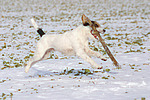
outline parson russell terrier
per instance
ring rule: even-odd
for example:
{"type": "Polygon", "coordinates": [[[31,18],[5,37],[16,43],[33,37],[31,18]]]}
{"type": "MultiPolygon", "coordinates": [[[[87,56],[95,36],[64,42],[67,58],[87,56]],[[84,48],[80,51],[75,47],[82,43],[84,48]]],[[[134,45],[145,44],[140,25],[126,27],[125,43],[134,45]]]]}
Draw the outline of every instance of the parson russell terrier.
{"type": "Polygon", "coordinates": [[[40,29],[32,18],[31,21],[33,25],[39,34],[40,34],[41,38],[38,42],[37,45],[35,53],[33,57],[31,58],[30,59],[25,69],[26,74],[33,65],[34,64],[39,61],[47,59],[50,55],[51,51],[58,51],[64,54],[69,56],[70,55],[75,55],[81,58],[91,64],[93,69],[94,68],[100,69],[103,68],[99,65],[93,60],[92,60],[90,56],[94,56],[99,58],[104,61],[108,60],[104,57],[98,52],[91,50],[88,45],[88,41],[89,39],[96,40],[97,38],[97,36],[93,34],[93,30],[91,26],[94,26],[96,30],[100,32],[100,33],[104,33],[106,31],[102,28],[101,27],[99,23],[95,21],[92,21],[87,17],[83,14],[81,20],[82,18],[82,25],[78,26],[78,27],[71,31],[65,32],[65,33],[60,35],[56,34],[45,34],[41,28],[40,29]],[[92,25],[89,24],[93,23],[92,24],[92,25]]]}

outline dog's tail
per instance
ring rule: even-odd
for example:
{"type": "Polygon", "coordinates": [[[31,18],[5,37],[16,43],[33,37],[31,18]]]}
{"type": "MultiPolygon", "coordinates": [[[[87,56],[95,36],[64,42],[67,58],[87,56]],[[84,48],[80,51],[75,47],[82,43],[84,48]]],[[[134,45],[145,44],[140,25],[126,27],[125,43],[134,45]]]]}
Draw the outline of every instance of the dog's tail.
{"type": "Polygon", "coordinates": [[[39,28],[34,19],[32,17],[31,22],[32,23],[34,27],[37,31],[41,37],[46,33],[41,29],[43,28],[39,28]]]}

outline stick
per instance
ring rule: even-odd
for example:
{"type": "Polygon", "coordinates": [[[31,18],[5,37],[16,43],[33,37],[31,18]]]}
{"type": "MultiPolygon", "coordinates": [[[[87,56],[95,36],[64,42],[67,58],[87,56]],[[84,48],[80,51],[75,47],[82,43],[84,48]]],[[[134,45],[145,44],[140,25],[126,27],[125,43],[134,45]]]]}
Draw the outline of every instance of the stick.
{"type": "Polygon", "coordinates": [[[114,57],[109,49],[103,39],[100,34],[101,33],[97,31],[96,28],[88,18],[88,21],[90,25],[94,32],[93,34],[97,35],[99,38],[99,40],[101,43],[106,52],[114,64],[118,69],[121,68],[121,67],[117,61],[114,57]]]}
{"type": "Polygon", "coordinates": [[[121,68],[121,67],[117,61],[114,57],[109,49],[104,41],[104,40],[101,36],[99,32],[95,32],[93,33],[99,37],[99,40],[101,43],[106,52],[114,64],[117,68],[121,68]]]}

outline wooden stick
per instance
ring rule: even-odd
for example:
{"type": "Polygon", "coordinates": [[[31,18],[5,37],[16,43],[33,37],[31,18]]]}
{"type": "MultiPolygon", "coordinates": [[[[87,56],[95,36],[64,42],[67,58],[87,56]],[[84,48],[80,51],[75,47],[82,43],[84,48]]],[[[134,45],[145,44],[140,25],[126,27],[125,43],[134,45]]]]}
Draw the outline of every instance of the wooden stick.
{"type": "Polygon", "coordinates": [[[117,61],[114,57],[109,49],[104,41],[104,40],[101,36],[99,31],[96,30],[96,28],[88,18],[87,18],[89,23],[91,27],[94,32],[93,34],[97,35],[99,38],[99,40],[101,43],[106,52],[114,64],[118,69],[121,68],[121,67],[117,61]]]}
{"type": "Polygon", "coordinates": [[[90,19],[83,14],[82,19],[82,21],[86,21],[90,24],[90,28],[91,27],[93,32],[95,32],[93,34],[97,35],[99,38],[99,40],[104,48],[106,52],[114,64],[118,69],[122,67],[119,66],[119,64],[112,54],[111,52],[102,38],[99,31],[97,31],[96,27],[95,27],[90,19]]]}
{"type": "Polygon", "coordinates": [[[99,40],[101,43],[106,52],[114,64],[117,68],[121,68],[121,67],[117,61],[114,57],[109,49],[104,41],[104,39],[103,39],[98,31],[97,31],[93,33],[99,37],[99,40]]]}

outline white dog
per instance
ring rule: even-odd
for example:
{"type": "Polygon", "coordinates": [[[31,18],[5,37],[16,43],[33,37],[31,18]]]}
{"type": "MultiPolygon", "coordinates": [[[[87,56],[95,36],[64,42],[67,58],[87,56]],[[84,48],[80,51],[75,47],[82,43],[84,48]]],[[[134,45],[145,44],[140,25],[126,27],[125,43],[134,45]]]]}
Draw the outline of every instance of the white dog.
{"type": "Polygon", "coordinates": [[[79,26],[75,29],[71,31],[65,33],[61,35],[56,35],[48,34],[44,35],[46,34],[41,30],[43,29],[38,28],[38,27],[33,19],[31,19],[32,23],[37,30],[38,33],[40,34],[41,38],[37,44],[36,50],[34,55],[33,58],[30,59],[26,67],[25,68],[25,72],[27,73],[32,65],[39,61],[47,59],[50,55],[51,51],[58,51],[66,55],[76,55],[91,64],[93,68],[97,68],[101,69],[102,67],[96,63],[96,62],[92,60],[90,56],[94,56],[100,58],[105,61],[108,60],[99,53],[90,49],[88,45],[88,41],[89,39],[93,39],[93,40],[97,39],[97,36],[93,34],[93,29],[91,26],[94,26],[96,30],[102,33],[106,32],[104,31],[106,30],[102,29],[100,25],[95,21],[90,21],[88,17],[86,17],[83,13],[82,18],[82,25],[79,26]],[[92,22],[92,25],[91,24],[92,22]]]}

